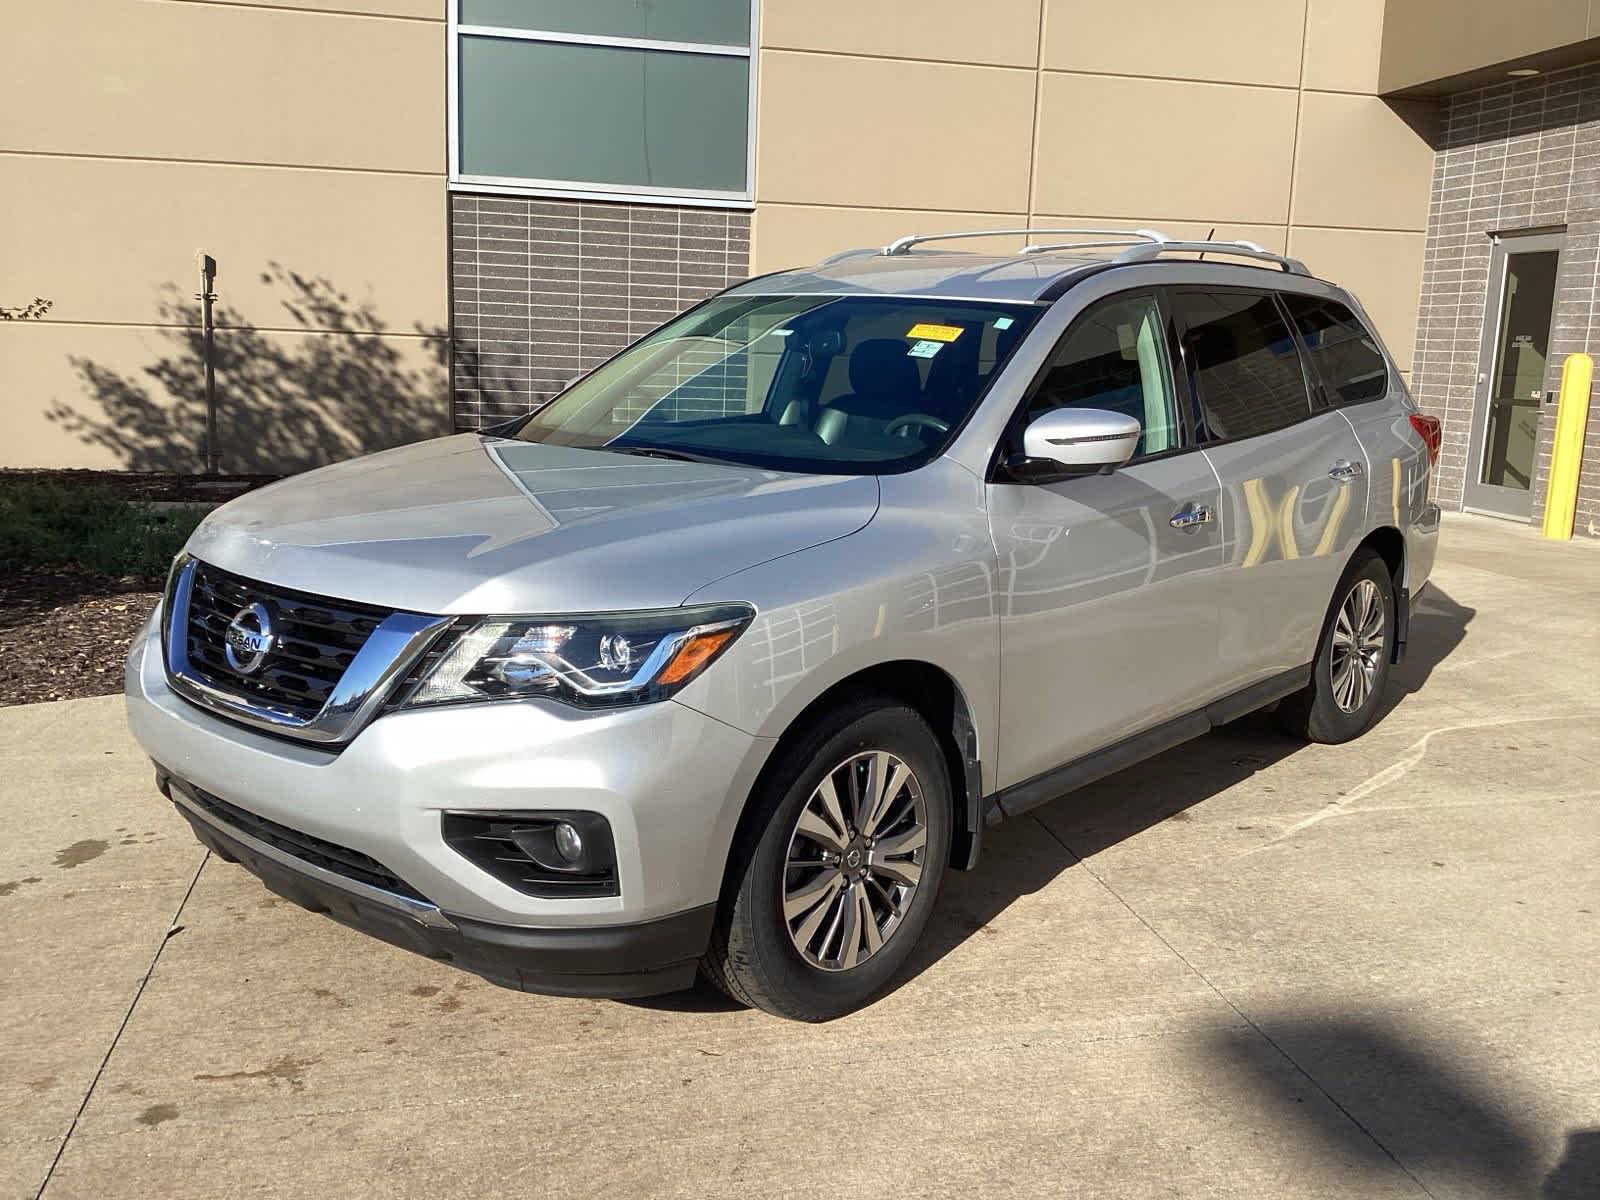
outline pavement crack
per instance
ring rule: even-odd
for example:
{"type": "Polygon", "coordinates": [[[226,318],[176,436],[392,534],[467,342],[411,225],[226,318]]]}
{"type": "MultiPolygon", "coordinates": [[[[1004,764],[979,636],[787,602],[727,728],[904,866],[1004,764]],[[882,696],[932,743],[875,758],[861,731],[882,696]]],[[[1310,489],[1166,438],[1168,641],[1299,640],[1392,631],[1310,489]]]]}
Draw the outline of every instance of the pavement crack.
{"type": "Polygon", "coordinates": [[[1247,1026],[1268,1045],[1356,1128],[1426,1196],[1436,1200],[1433,1192],[1360,1120],[1230,998],[1200,969],[1140,913],[1097,871],[1047,824],[1035,816],[1029,816],[1046,835],[1070,855],[1075,865],[1080,867],[1192,973],[1247,1026]]]}
{"type": "Polygon", "coordinates": [[[179,919],[195,888],[206,864],[210,861],[211,853],[208,849],[202,857],[162,936],[101,1061],[76,1111],[35,1196],[35,1200],[41,1200],[87,1107],[161,957],[175,930],[179,928],[179,919]]]}
{"type": "Polygon", "coordinates": [[[1561,715],[1550,714],[1463,722],[1445,725],[1430,730],[1417,740],[1393,763],[1372,775],[1320,810],[1290,826],[1277,836],[1259,845],[1243,851],[1241,856],[1253,855],[1272,848],[1304,830],[1332,817],[1355,811],[1353,805],[1402,778],[1426,758],[1431,740],[1438,735],[1468,730],[1486,729],[1559,720],[1561,715]]]}

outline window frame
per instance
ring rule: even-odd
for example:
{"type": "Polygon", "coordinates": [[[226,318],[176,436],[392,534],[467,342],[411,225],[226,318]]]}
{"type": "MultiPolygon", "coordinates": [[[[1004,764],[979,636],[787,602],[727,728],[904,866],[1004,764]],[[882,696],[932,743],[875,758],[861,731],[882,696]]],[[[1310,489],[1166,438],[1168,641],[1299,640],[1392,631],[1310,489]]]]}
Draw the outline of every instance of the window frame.
{"type": "Polygon", "coordinates": [[[758,81],[760,0],[750,0],[750,33],[748,45],[722,45],[469,24],[460,21],[460,0],[447,0],[447,190],[458,192],[633,203],[676,203],[691,207],[753,209],[758,81]],[[471,174],[461,171],[461,107],[460,48],[464,36],[550,44],[607,47],[744,58],[748,62],[746,110],[745,185],[743,190],[693,189],[471,174]]]}
{"type": "Polygon", "coordinates": [[[1047,378],[1056,354],[1079,327],[1082,321],[1104,305],[1147,296],[1154,304],[1164,332],[1164,351],[1172,384],[1178,437],[1177,444],[1165,450],[1133,457],[1118,470],[1166,459],[1201,449],[1194,436],[1189,389],[1177,338],[1176,316],[1164,285],[1152,283],[1126,288],[1097,298],[1076,315],[1058,336],[1019,399],[992,454],[988,480],[992,483],[1014,483],[1032,485],[1059,482],[1084,477],[1078,474],[1041,478],[1012,476],[1005,465],[1008,460],[1021,454],[1026,412],[1047,378]]]}
{"type": "Polygon", "coordinates": [[[1314,375],[1304,345],[1283,300],[1281,289],[1227,284],[1187,284],[1167,285],[1177,343],[1178,360],[1182,367],[1183,384],[1187,397],[1187,414],[1197,430],[1202,404],[1198,391],[1190,386],[1190,373],[1184,341],[1187,330],[1177,299],[1182,293],[1252,295],[1270,299],[1288,333],[1294,347],[1306,400],[1306,410],[1303,415],[1279,425],[1245,434],[1202,442],[1195,436],[1195,448],[1207,449],[1278,434],[1332,410],[1315,407],[1312,382],[1320,378],[1314,375]]]}

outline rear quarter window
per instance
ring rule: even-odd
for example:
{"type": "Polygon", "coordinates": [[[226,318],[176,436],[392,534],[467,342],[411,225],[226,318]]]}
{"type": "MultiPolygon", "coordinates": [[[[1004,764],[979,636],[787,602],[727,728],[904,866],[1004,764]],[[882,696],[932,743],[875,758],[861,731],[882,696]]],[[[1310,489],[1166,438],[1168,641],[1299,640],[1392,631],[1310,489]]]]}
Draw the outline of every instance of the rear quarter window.
{"type": "Polygon", "coordinates": [[[1305,346],[1314,377],[1313,406],[1320,408],[1357,404],[1382,398],[1389,389],[1388,365],[1377,340],[1347,305],[1332,299],[1286,293],[1281,297],[1305,346]]]}

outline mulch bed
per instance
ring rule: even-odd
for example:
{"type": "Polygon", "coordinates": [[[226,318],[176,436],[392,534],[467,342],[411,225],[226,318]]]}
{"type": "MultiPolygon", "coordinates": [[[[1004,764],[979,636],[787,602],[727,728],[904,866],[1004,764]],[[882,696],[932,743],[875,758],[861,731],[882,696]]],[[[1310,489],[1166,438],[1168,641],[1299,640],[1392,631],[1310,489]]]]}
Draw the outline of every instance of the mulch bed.
{"type": "Polygon", "coordinates": [[[0,578],[0,706],[113,694],[122,691],[124,662],[130,642],[159,599],[160,591],[145,580],[116,578],[59,568],[23,570],[0,578]]]}
{"type": "Polygon", "coordinates": [[[113,489],[126,501],[220,503],[279,479],[279,475],[220,475],[215,477],[191,474],[132,472],[80,469],[8,469],[0,469],[0,480],[24,480],[68,487],[101,487],[113,489]]]}
{"type": "MultiPolygon", "coordinates": [[[[0,574],[0,706],[113,694],[122,690],[124,661],[131,640],[159,599],[159,586],[146,579],[120,579],[66,567],[21,569],[0,574]]],[[[73,488],[108,487],[128,501],[219,504],[277,479],[277,475],[204,475],[67,469],[7,469],[0,469],[0,481],[23,480],[73,488]]]]}

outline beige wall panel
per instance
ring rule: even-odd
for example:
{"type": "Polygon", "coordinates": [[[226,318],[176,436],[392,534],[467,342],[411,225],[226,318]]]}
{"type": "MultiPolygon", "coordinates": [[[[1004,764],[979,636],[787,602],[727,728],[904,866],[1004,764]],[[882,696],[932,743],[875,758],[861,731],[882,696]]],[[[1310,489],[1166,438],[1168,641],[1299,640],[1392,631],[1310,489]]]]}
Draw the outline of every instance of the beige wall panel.
{"type": "MultiPolygon", "coordinates": [[[[194,330],[7,322],[0,325],[0,466],[200,470],[205,413],[194,330]]],[[[220,331],[218,341],[219,438],[225,470],[293,471],[448,431],[449,405],[439,341],[416,338],[354,338],[342,335],[220,331]]]]}
{"type": "Polygon", "coordinates": [[[1295,127],[1296,93],[1285,89],[1047,73],[1043,78],[1034,210],[1107,214],[1150,213],[1153,217],[1179,219],[1201,212],[1219,221],[1267,224],[1286,221],[1295,127]]]}
{"type": "Polygon", "coordinates": [[[1153,229],[1177,239],[1204,240],[1214,228],[1214,241],[1247,240],[1279,253],[1284,252],[1285,230],[1282,225],[1231,224],[1205,220],[1176,220],[1169,218],[1124,218],[1112,219],[1067,215],[1037,214],[1034,218],[1035,227],[1059,226],[1064,227],[1101,227],[1115,229],[1153,229]]]}
{"type": "Polygon", "coordinates": [[[1371,93],[1377,90],[1385,0],[1309,0],[1305,49],[1304,84],[1306,88],[1371,93]]]}
{"type": "Polygon", "coordinates": [[[446,200],[438,179],[414,176],[86,159],[0,156],[0,256],[9,291],[47,296],[55,302],[50,318],[71,321],[160,322],[166,284],[176,288],[186,304],[198,286],[194,252],[202,249],[217,259],[223,318],[233,323],[290,328],[298,323],[283,305],[305,299],[305,290],[284,279],[263,279],[274,264],[347,297],[332,310],[304,313],[312,327],[353,320],[365,309],[390,330],[409,333],[418,325],[440,328],[447,323],[446,200]]]}
{"type": "Polygon", "coordinates": [[[443,173],[444,163],[445,32],[441,24],[194,3],[130,3],[126,0],[56,0],[0,5],[0,83],[7,116],[0,130],[0,149],[82,154],[315,165],[443,173]]]}
{"type": "Polygon", "coordinates": [[[1421,281],[1424,240],[1423,233],[1395,233],[1354,230],[1309,229],[1296,227],[1290,231],[1289,253],[1304,260],[1313,272],[1351,290],[1373,319],[1384,342],[1402,370],[1409,370],[1414,346],[1421,281]]]}
{"type": "Polygon", "coordinates": [[[962,0],[765,0],[762,7],[760,36],[764,47],[1033,67],[1036,63],[1040,0],[990,0],[981,6],[962,0]]]}
{"type": "Polygon", "coordinates": [[[1025,211],[1035,73],[998,67],[971,67],[768,51],[761,52],[757,200],[962,211],[1025,211]]]}
{"type": "MultiPolygon", "coordinates": [[[[1028,224],[1023,213],[959,213],[877,209],[858,209],[762,203],[755,209],[751,274],[811,264],[826,256],[845,249],[883,245],[908,234],[992,228],[1021,228],[1028,224]]],[[[938,244],[949,249],[1006,253],[1015,252],[1025,241],[1015,237],[1000,239],[976,239],[938,244]]]]}
{"type": "Polygon", "coordinates": [[[1387,102],[1373,97],[1307,92],[1303,100],[1292,220],[1297,224],[1411,230],[1426,229],[1434,156],[1430,139],[1437,109],[1427,102],[1387,102]]]}
{"type": "Polygon", "coordinates": [[[211,3],[244,5],[255,7],[268,7],[326,12],[330,10],[384,16],[432,20],[443,23],[446,19],[446,6],[455,0],[206,0],[211,3]]]}
{"type": "Polygon", "coordinates": [[[1048,68],[1158,77],[1294,86],[1298,83],[1304,0],[1046,0],[1043,64],[1048,68]]]}
{"type": "Polygon", "coordinates": [[[1581,40],[1598,32],[1590,28],[1590,0],[1388,0],[1385,13],[1380,77],[1381,89],[1386,92],[1446,77],[1581,40]]]}

